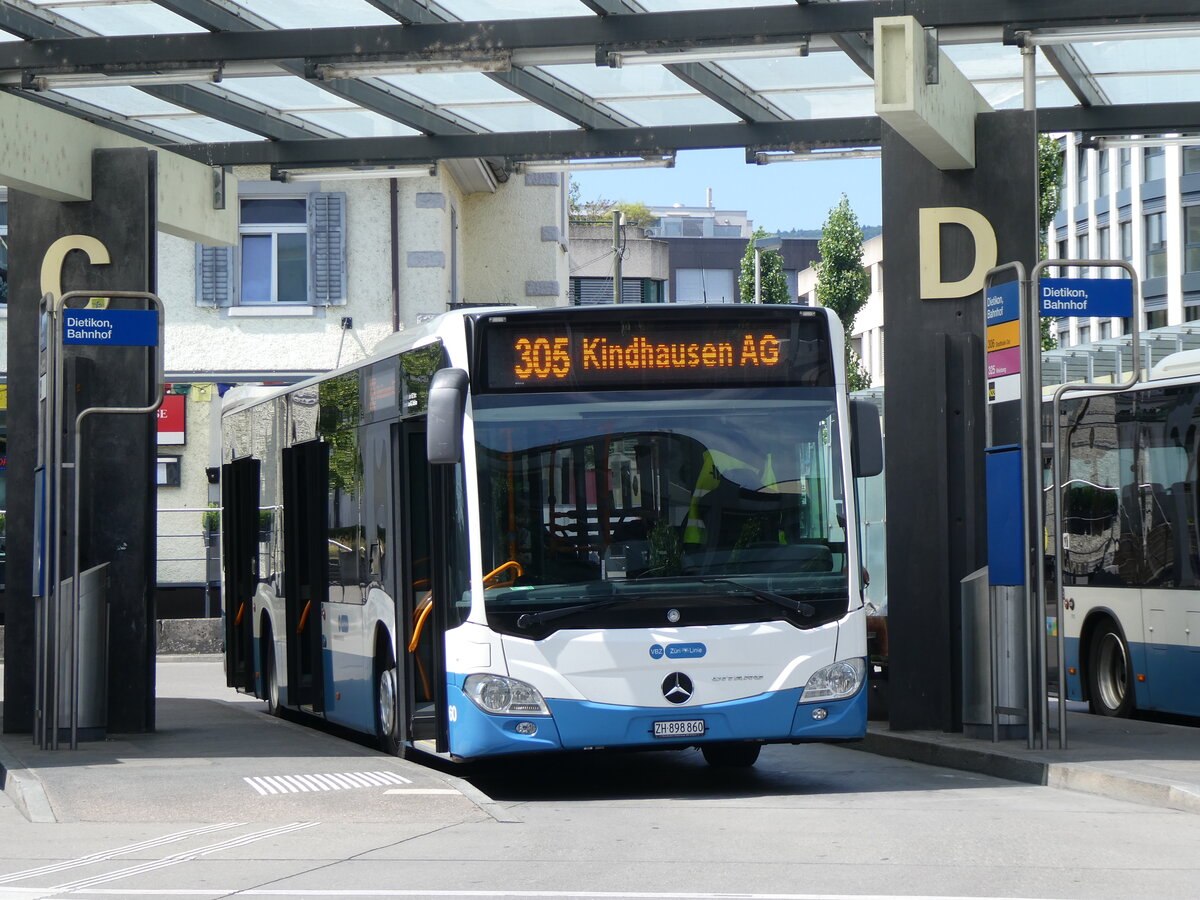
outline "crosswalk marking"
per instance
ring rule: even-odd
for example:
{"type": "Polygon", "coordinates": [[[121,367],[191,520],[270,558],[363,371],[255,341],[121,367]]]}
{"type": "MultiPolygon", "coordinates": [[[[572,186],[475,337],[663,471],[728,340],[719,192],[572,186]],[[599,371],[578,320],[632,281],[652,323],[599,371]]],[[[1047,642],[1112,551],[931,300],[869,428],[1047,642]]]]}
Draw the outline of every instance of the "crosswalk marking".
{"type": "Polygon", "coordinates": [[[370,787],[412,784],[412,780],[393,772],[375,771],[314,774],[259,776],[247,776],[243,780],[261,796],[309,792],[332,791],[370,787]]]}

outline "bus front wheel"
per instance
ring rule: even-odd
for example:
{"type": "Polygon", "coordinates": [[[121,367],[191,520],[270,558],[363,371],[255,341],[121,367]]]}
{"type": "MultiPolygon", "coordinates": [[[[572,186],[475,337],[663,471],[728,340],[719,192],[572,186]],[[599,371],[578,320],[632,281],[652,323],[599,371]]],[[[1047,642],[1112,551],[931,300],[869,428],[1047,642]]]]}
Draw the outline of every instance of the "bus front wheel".
{"type": "Polygon", "coordinates": [[[276,670],[275,659],[275,647],[271,630],[268,625],[265,631],[263,643],[264,648],[263,659],[263,666],[264,690],[268,714],[277,717],[281,715],[281,700],[279,680],[276,670]]]}
{"type": "Polygon", "coordinates": [[[1094,632],[1090,645],[1088,659],[1089,703],[1091,711],[1095,714],[1112,717],[1129,717],[1135,708],[1131,666],[1128,646],[1116,625],[1106,622],[1094,632]]]}
{"type": "Polygon", "coordinates": [[[379,748],[388,755],[395,756],[399,754],[399,730],[397,718],[397,669],[390,659],[377,661],[376,666],[376,735],[379,748]]]}
{"type": "Polygon", "coordinates": [[[702,745],[700,749],[706,762],[712,767],[750,767],[754,765],[760,753],[761,745],[756,743],[715,743],[702,745]]]}

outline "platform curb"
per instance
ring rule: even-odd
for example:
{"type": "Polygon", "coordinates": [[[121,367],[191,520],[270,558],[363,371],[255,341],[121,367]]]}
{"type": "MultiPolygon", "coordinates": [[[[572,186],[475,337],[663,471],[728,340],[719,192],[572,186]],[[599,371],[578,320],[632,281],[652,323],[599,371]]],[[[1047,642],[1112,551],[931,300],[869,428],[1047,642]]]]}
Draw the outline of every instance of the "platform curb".
{"type": "Polygon", "coordinates": [[[34,772],[25,768],[0,743],[0,779],[5,793],[25,818],[32,823],[58,823],[40,780],[34,772]]]}

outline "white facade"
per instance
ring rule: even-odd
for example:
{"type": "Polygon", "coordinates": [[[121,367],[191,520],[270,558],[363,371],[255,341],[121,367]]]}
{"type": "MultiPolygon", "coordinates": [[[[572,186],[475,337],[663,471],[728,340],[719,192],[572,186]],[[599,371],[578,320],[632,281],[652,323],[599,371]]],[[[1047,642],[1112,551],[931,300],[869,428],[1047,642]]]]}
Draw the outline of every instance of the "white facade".
{"type": "MultiPolygon", "coordinates": [[[[851,344],[871,379],[871,388],[882,388],[884,384],[883,254],[883,235],[878,235],[863,242],[862,264],[870,276],[870,290],[866,304],[855,318],[851,336],[851,344]]],[[[819,306],[816,296],[817,274],[815,268],[809,268],[797,273],[797,294],[798,302],[819,306]]]]}
{"type": "MultiPolygon", "coordinates": [[[[1141,282],[1144,312],[1141,330],[1148,330],[1200,320],[1200,142],[1190,146],[1140,146],[1093,149],[1082,143],[1079,135],[1059,135],[1064,154],[1063,192],[1058,215],[1048,232],[1049,256],[1058,258],[1119,259],[1132,264],[1141,282]]],[[[1061,348],[1075,347],[1124,334],[1122,321],[1091,318],[1058,319],[1054,329],[1061,348]]],[[[1102,274],[1094,269],[1065,274],[1083,277],[1102,274]]]]}

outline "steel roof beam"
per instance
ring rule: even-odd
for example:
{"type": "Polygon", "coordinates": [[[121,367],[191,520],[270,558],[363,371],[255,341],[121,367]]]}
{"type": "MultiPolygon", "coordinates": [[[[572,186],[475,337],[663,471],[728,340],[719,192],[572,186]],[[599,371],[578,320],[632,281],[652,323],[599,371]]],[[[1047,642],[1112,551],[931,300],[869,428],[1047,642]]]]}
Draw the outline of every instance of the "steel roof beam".
{"type": "MultiPolygon", "coordinates": [[[[212,91],[192,86],[146,86],[142,88],[147,94],[192,111],[271,139],[299,139],[316,137],[320,133],[269,115],[241,103],[232,101],[212,91]]],[[[35,92],[26,92],[24,98],[64,111],[138,139],[157,144],[171,142],[173,138],[162,138],[159,131],[150,126],[144,126],[135,119],[116,115],[62,96],[40,96],[35,92]]],[[[47,10],[37,13],[7,4],[0,7],[0,25],[18,35],[29,38],[54,37],[76,37],[71,29],[80,27],[47,10]]]]}
{"type": "Polygon", "coordinates": [[[312,141],[242,142],[215,144],[185,144],[172,147],[174,151],[213,165],[267,164],[301,166],[358,166],[419,160],[499,156],[520,159],[560,159],[645,154],[661,155],[676,150],[748,146],[779,150],[805,148],[879,145],[881,124],[875,116],[849,119],[759,123],[734,123],[636,128],[597,129],[590,131],[543,131],[389,138],[381,137],[312,141]]]}
{"type": "MultiPolygon", "coordinates": [[[[442,113],[434,105],[413,97],[374,79],[343,79],[329,82],[318,81],[314,84],[363,108],[400,122],[425,133],[473,133],[479,129],[459,117],[442,113]]],[[[283,32],[263,27],[267,22],[257,17],[237,15],[217,0],[155,0],[162,6],[203,27],[217,30],[209,36],[246,37],[256,40],[283,32]]],[[[305,62],[293,56],[278,62],[286,72],[303,78],[306,74],[305,62]]]]}
{"type": "MultiPolygon", "coordinates": [[[[265,142],[238,142],[175,145],[170,149],[212,165],[274,164],[284,166],[364,166],[452,158],[501,156],[518,159],[561,159],[652,154],[659,155],[681,150],[753,146],[756,150],[788,150],[879,146],[881,122],[875,116],[821,120],[601,129],[589,131],[546,131],[389,138],[385,137],[265,142]]],[[[1080,132],[1096,134],[1148,133],[1200,130],[1200,102],[1051,108],[1038,110],[1038,128],[1044,132],[1080,132]]]]}
{"type": "Polygon", "coordinates": [[[205,34],[138,35],[38,40],[0,45],[0,69],[39,69],[198,64],[217,61],[279,60],[304,58],[389,58],[453,56],[506,50],[590,46],[631,48],[721,46],[769,43],[805,35],[834,35],[869,32],[876,17],[914,14],[923,26],[941,28],[999,26],[1020,30],[1057,26],[1147,24],[1195,20],[1195,0],[1141,0],[1132,14],[1128,0],[1091,0],[1087,3],[1047,0],[1031,11],[1027,0],[996,0],[986,3],[963,0],[862,0],[852,3],[812,3],[801,6],[750,7],[731,17],[728,10],[698,10],[593,16],[310,29],[231,31],[205,34]]]}
{"type": "Polygon", "coordinates": [[[1069,45],[1044,45],[1040,49],[1075,97],[1085,106],[1095,106],[1108,105],[1110,100],[1075,49],[1069,45]]]}

